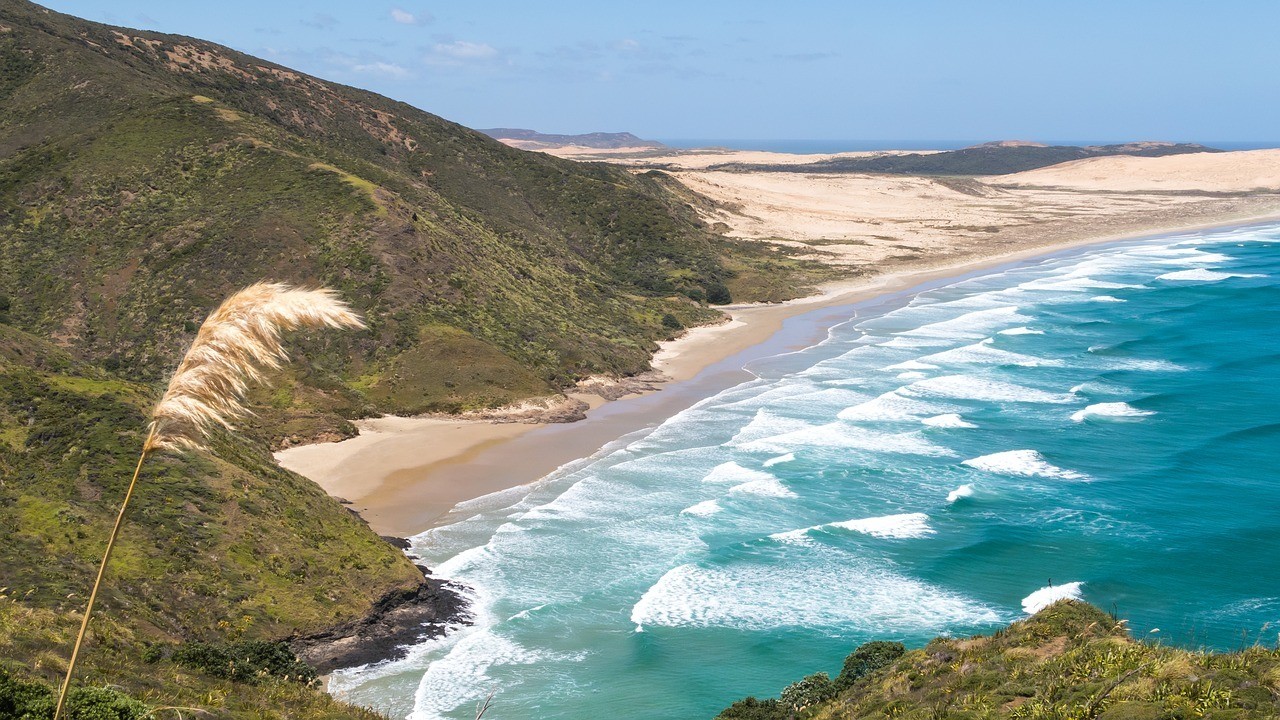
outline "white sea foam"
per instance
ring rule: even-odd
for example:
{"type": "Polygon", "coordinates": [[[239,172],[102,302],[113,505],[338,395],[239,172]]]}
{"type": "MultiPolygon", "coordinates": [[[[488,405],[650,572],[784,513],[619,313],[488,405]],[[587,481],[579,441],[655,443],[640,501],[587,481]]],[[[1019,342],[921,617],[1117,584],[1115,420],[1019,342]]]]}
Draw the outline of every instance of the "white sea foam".
{"type": "Polygon", "coordinates": [[[1100,295],[1089,298],[1093,302],[1116,303],[1122,303],[1127,302],[1126,300],[1109,295],[1100,295]]]}
{"type": "Polygon", "coordinates": [[[993,402],[1020,402],[1064,404],[1074,401],[1073,395],[1052,393],[1019,385],[967,375],[951,375],[921,380],[899,391],[929,396],[937,396],[993,402]]]}
{"type": "Polygon", "coordinates": [[[954,503],[960,499],[972,496],[974,493],[974,484],[963,484],[948,494],[946,500],[949,503],[954,503]]]}
{"type": "Polygon", "coordinates": [[[837,422],[754,441],[741,446],[743,450],[785,452],[798,447],[809,447],[866,450],[877,453],[896,453],[935,456],[949,456],[954,454],[950,449],[932,443],[917,433],[904,433],[896,434],[871,431],[845,422],[837,422]]]}
{"type": "Polygon", "coordinates": [[[1155,413],[1135,408],[1124,402],[1109,402],[1093,404],[1072,414],[1071,419],[1076,422],[1082,422],[1090,417],[1111,418],[1132,418],[1148,416],[1155,413]]]}
{"type": "MultiPolygon", "coordinates": [[[[761,408],[756,413],[752,420],[740,429],[725,445],[730,446],[742,445],[751,441],[801,429],[811,426],[807,421],[778,415],[761,408]]],[[[864,394],[859,398],[866,398],[864,394]]]]}
{"type": "Polygon", "coordinates": [[[1020,326],[999,331],[997,334],[1014,336],[1021,335],[1043,335],[1045,331],[1029,328],[1024,326],[1020,326]]]}
{"type": "Polygon", "coordinates": [[[1062,366],[1062,361],[1054,359],[1046,359],[1003,350],[993,347],[989,339],[977,343],[925,356],[921,360],[942,364],[983,364],[1012,365],[1029,367],[1040,366],[1062,366]]]}
{"type": "Polygon", "coordinates": [[[883,394],[873,399],[840,411],[837,416],[839,419],[851,422],[878,421],[906,421],[915,420],[922,416],[933,415],[946,408],[914,398],[909,398],[892,391],[883,394]]]}
{"type": "Polygon", "coordinates": [[[746,468],[733,461],[729,461],[721,464],[712,469],[703,479],[703,483],[741,483],[754,481],[775,479],[772,475],[766,472],[746,468]]]}
{"type": "Polygon", "coordinates": [[[1039,477],[1068,480],[1087,480],[1089,476],[1076,471],[1060,468],[1047,462],[1041,454],[1034,450],[1014,450],[986,455],[966,460],[962,464],[991,473],[1027,477],[1039,477]]]}
{"type": "Polygon", "coordinates": [[[785,454],[770,458],[762,463],[762,467],[768,468],[781,463],[792,461],[796,457],[794,453],[787,453],[785,454]]]}
{"type": "Polygon", "coordinates": [[[1025,289],[1071,292],[1084,292],[1096,289],[1114,289],[1137,288],[1142,286],[1098,280],[1084,275],[1083,277],[1071,277],[1064,279],[1052,279],[1048,278],[1033,281],[1018,286],[1025,289]]]}
{"type": "Polygon", "coordinates": [[[935,530],[928,525],[928,515],[924,513],[909,513],[835,522],[828,526],[858,532],[880,538],[904,539],[925,537],[934,534],[935,530]]]}
{"type": "Polygon", "coordinates": [[[1090,381],[1079,384],[1071,388],[1070,392],[1074,394],[1083,393],[1089,393],[1115,395],[1133,394],[1130,388],[1116,384],[1099,381],[1090,381]]]}
{"type": "Polygon", "coordinates": [[[917,328],[898,333],[899,337],[922,338],[953,338],[980,337],[1001,326],[1024,322],[1031,319],[1018,313],[1019,308],[1015,306],[1002,306],[969,312],[952,319],[927,324],[917,328]]]}
{"type": "Polygon", "coordinates": [[[947,344],[948,338],[914,337],[910,337],[899,335],[885,341],[877,344],[878,347],[893,348],[907,348],[912,349],[926,347],[933,347],[947,344]]]}
{"type": "Polygon", "coordinates": [[[1164,372],[1186,372],[1186,367],[1170,361],[1157,359],[1153,360],[1147,359],[1121,358],[1123,359],[1108,359],[1107,369],[1164,372]]]}
{"type": "Polygon", "coordinates": [[[884,367],[884,369],[889,371],[898,370],[900,371],[905,370],[913,371],[938,369],[937,365],[925,363],[918,360],[909,360],[884,367]]]}
{"type": "Polygon", "coordinates": [[[1023,611],[1028,614],[1034,614],[1060,600],[1067,599],[1079,600],[1082,596],[1081,589],[1083,582],[1076,581],[1058,585],[1047,586],[1035,591],[1022,600],[1023,611]]]}
{"type": "Polygon", "coordinates": [[[926,537],[935,533],[934,529],[928,525],[928,515],[921,513],[909,513],[858,519],[824,524],[771,534],[770,539],[791,544],[810,544],[810,532],[835,528],[856,532],[884,539],[913,539],[926,537]]]}
{"type": "Polygon", "coordinates": [[[632,609],[631,620],[636,626],[711,627],[770,630],[787,627],[831,627],[843,630],[885,633],[940,630],[950,626],[997,622],[1001,617],[993,610],[963,596],[892,572],[844,553],[812,550],[801,544],[794,549],[805,556],[783,564],[739,563],[723,567],[703,567],[691,564],[676,566],[645,592],[632,609]]]}
{"type": "Polygon", "coordinates": [[[927,374],[917,371],[909,371],[900,373],[895,376],[896,379],[905,380],[913,380],[927,377],[927,374]]]}
{"type": "Polygon", "coordinates": [[[798,496],[775,477],[766,474],[767,477],[750,481],[733,487],[729,492],[736,494],[746,494],[766,497],[783,498],[794,498],[798,496]]]}
{"type": "Polygon", "coordinates": [[[812,526],[804,528],[770,534],[768,537],[776,541],[791,544],[812,544],[809,538],[809,531],[822,526],[812,526]]]}
{"type": "Polygon", "coordinates": [[[964,420],[961,415],[954,413],[947,413],[921,419],[921,422],[928,426],[942,428],[976,428],[977,425],[964,420]]]}
{"type": "Polygon", "coordinates": [[[1265,275],[1255,274],[1222,272],[1203,268],[1197,268],[1172,272],[1159,275],[1157,279],[1169,281],[1204,282],[1214,282],[1232,278],[1250,278],[1265,277],[1265,275]]]}
{"type": "Polygon", "coordinates": [[[682,515],[689,515],[693,516],[704,517],[712,515],[722,511],[723,509],[719,504],[717,500],[712,499],[698,503],[686,508],[679,513],[682,515]]]}
{"type": "Polygon", "coordinates": [[[1175,265],[1189,265],[1230,262],[1235,258],[1223,254],[1207,252],[1193,248],[1188,248],[1180,251],[1178,256],[1157,260],[1158,264],[1175,265]]]}
{"type": "Polygon", "coordinates": [[[509,639],[498,635],[485,628],[459,638],[448,654],[428,665],[415,693],[415,707],[408,720],[424,720],[438,718],[463,705],[467,705],[486,696],[497,682],[489,673],[492,668],[515,665],[531,665],[556,659],[571,659],[567,656],[528,649],[509,639]]]}

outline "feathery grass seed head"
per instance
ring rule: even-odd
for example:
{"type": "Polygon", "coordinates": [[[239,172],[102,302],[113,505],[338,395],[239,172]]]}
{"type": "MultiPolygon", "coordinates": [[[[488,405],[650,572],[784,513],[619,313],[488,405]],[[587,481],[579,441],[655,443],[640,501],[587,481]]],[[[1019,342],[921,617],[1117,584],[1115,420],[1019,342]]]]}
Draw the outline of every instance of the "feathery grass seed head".
{"type": "Polygon", "coordinates": [[[145,449],[199,449],[208,431],[217,426],[232,428],[231,420],[250,414],[243,401],[250,384],[263,382],[265,372],[279,368],[288,358],[280,339],[283,332],[305,327],[364,328],[362,320],[330,289],[296,289],[282,283],[256,283],[232,295],[205,320],[152,414],[154,433],[145,449]]]}

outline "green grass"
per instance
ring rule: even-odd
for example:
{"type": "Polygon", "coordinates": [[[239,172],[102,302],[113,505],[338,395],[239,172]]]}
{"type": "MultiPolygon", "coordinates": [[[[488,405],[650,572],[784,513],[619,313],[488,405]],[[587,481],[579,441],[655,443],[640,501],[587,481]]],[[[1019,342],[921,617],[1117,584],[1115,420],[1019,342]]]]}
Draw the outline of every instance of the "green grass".
{"type": "Polygon", "coordinates": [[[366,396],[381,407],[400,414],[414,414],[426,412],[450,412],[506,405],[525,398],[554,393],[554,388],[491,345],[447,325],[433,325],[422,329],[416,344],[385,363],[376,375],[365,378],[362,384],[366,389],[366,396]]]}
{"type": "MultiPolygon", "coordinates": [[[[216,643],[275,640],[318,630],[359,617],[387,592],[415,585],[422,577],[406,558],[309,481],[277,467],[263,445],[221,435],[214,440],[214,455],[155,456],[145,467],[130,514],[115,553],[84,652],[80,685],[114,685],[149,705],[179,705],[226,710],[225,717],[372,717],[328,700],[313,687],[275,681],[246,683],[164,660],[148,664],[149,648],[175,647],[188,640],[216,643]]],[[[145,422],[134,385],[111,379],[100,370],[62,358],[58,348],[8,328],[0,336],[6,362],[0,370],[0,443],[0,528],[0,657],[4,668],[22,678],[55,684],[62,670],[97,563],[142,442],[145,422]],[[15,356],[61,369],[55,374],[11,361],[15,356]]]]}
{"type": "Polygon", "coordinates": [[[1257,646],[1230,653],[1197,652],[1131,639],[1124,622],[1087,604],[1066,599],[991,635],[966,638],[939,638],[859,678],[836,692],[826,692],[819,681],[790,688],[783,701],[751,699],[737,703],[719,716],[724,720],[784,720],[791,717],[816,720],[846,720],[875,718],[981,720],[1172,720],[1280,717],[1280,648],[1257,646]]]}

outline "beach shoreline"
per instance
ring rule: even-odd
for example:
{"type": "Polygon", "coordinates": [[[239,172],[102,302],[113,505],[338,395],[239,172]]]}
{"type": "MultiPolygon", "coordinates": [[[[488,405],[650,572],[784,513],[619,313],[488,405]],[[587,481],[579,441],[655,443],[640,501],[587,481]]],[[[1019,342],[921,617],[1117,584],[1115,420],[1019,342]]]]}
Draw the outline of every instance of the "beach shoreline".
{"type": "Polygon", "coordinates": [[[1223,217],[1216,221],[1143,228],[1112,234],[1083,234],[1077,238],[915,267],[903,267],[891,272],[827,284],[816,294],[783,303],[725,306],[728,322],[693,328],[676,340],[662,343],[651,364],[663,377],[658,389],[634,393],[612,401],[578,392],[570,398],[588,403],[584,420],[558,424],[432,417],[383,417],[358,422],[359,436],[339,442],[298,446],[276,453],[278,463],[309,478],[357,512],[378,534],[405,538],[454,519],[449,512],[461,503],[533,483],[564,465],[589,456],[614,440],[655,425],[706,397],[752,377],[741,367],[750,360],[813,345],[840,316],[821,312],[924,289],[930,284],[958,279],[1007,264],[1052,257],[1078,248],[1150,237],[1280,221],[1280,211],[1242,217],[1223,217]],[[778,338],[788,321],[811,315],[821,316],[792,330],[789,338],[778,338]]]}

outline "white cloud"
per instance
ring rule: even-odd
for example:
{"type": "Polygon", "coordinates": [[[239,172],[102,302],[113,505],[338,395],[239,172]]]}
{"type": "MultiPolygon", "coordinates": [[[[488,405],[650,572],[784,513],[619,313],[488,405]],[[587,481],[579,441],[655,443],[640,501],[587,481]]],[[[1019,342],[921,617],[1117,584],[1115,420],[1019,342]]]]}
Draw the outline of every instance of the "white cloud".
{"type": "Polygon", "coordinates": [[[619,50],[627,52],[631,52],[638,51],[641,47],[640,43],[633,39],[627,38],[617,43],[616,47],[619,50]]]}
{"type": "Polygon", "coordinates": [[[456,60],[480,60],[492,58],[498,55],[498,51],[490,45],[459,40],[449,43],[438,43],[433,46],[432,50],[435,55],[456,60]]]}
{"type": "Polygon", "coordinates": [[[413,25],[418,23],[417,17],[411,13],[399,8],[393,8],[390,12],[392,19],[397,23],[409,25],[413,25]]]}
{"type": "Polygon", "coordinates": [[[378,61],[370,63],[353,65],[352,69],[357,72],[382,75],[390,77],[401,78],[409,76],[409,71],[405,68],[397,64],[378,61]]]}

